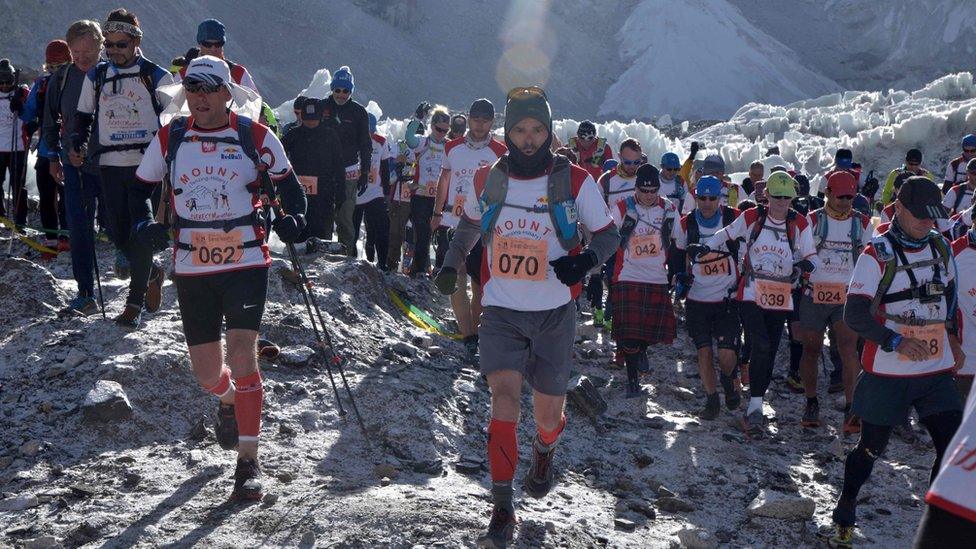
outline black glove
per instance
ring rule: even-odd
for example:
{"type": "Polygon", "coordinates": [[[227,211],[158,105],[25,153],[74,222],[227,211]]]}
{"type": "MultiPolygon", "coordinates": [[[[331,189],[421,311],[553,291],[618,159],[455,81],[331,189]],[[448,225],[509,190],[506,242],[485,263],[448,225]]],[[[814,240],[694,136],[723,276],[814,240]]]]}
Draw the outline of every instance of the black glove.
{"type": "Polygon", "coordinates": [[[796,283],[802,278],[808,278],[804,275],[807,275],[815,269],[813,263],[806,259],[804,259],[794,264],[793,271],[791,277],[792,282],[796,283]]]}
{"type": "Polygon", "coordinates": [[[697,243],[693,243],[688,245],[686,249],[687,253],[692,259],[696,259],[706,255],[711,252],[710,247],[704,244],[697,243]]]}
{"type": "Polygon", "coordinates": [[[417,107],[414,115],[416,119],[422,121],[426,119],[429,113],[433,109],[432,105],[426,101],[422,101],[417,107]]]}
{"type": "Polygon", "coordinates": [[[675,275],[675,297],[679,299],[685,299],[694,281],[694,276],[688,273],[682,272],[675,275]]]}
{"type": "Polygon", "coordinates": [[[275,233],[283,243],[294,243],[300,236],[302,232],[304,224],[304,220],[299,216],[287,215],[280,218],[276,218],[272,226],[275,233]]]}
{"type": "Polygon", "coordinates": [[[20,114],[22,112],[24,105],[23,100],[20,96],[20,94],[15,92],[10,98],[9,101],[9,108],[12,113],[20,114]]]}
{"type": "Polygon", "coordinates": [[[549,262],[554,269],[557,279],[566,286],[571,286],[580,282],[591,268],[597,265],[597,259],[594,252],[587,250],[578,255],[572,256],[565,256],[549,262]]]}
{"type": "Polygon", "coordinates": [[[457,290],[457,282],[458,274],[455,268],[446,266],[442,266],[435,275],[433,281],[435,286],[442,295],[453,295],[457,290]]]}
{"type": "Polygon", "coordinates": [[[136,239],[145,247],[151,249],[153,253],[167,249],[170,246],[168,229],[163,224],[153,221],[143,221],[135,226],[133,231],[136,235],[136,239]]]}
{"type": "Polygon", "coordinates": [[[868,198],[873,199],[879,188],[879,183],[878,179],[874,176],[874,172],[872,169],[867,176],[864,184],[862,188],[862,194],[868,198]]]}
{"type": "Polygon", "coordinates": [[[696,141],[692,141],[691,145],[690,146],[690,156],[693,160],[695,156],[696,156],[698,151],[699,151],[700,147],[699,143],[696,141]]]}

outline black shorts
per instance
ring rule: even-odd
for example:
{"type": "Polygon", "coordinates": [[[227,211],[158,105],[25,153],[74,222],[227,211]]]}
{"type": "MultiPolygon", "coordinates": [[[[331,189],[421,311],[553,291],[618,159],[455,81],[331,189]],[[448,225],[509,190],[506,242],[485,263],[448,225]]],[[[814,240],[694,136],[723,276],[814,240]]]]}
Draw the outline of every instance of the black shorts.
{"type": "Polygon", "coordinates": [[[697,350],[711,346],[714,339],[719,349],[738,350],[741,327],[738,311],[735,302],[720,302],[714,303],[693,301],[689,299],[685,302],[687,330],[697,350]]]}
{"type": "Polygon", "coordinates": [[[480,286],[481,284],[481,273],[483,252],[483,248],[480,238],[465,259],[465,265],[467,274],[469,278],[480,286]]]}
{"type": "Polygon", "coordinates": [[[268,268],[260,267],[208,275],[186,276],[174,275],[185,337],[188,346],[220,341],[222,321],[226,322],[226,329],[259,330],[266,300],[268,279],[268,268]]]}

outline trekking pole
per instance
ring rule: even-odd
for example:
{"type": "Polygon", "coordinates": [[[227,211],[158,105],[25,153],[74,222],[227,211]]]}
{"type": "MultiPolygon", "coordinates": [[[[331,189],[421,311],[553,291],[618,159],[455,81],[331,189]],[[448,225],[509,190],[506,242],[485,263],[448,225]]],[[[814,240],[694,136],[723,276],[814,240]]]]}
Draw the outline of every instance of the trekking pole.
{"type": "MultiPolygon", "coordinates": [[[[19,201],[20,195],[19,190],[15,195],[15,190],[19,173],[17,168],[16,139],[16,131],[18,124],[18,118],[16,114],[11,111],[13,117],[11,121],[11,153],[10,164],[12,175],[10,182],[9,197],[9,205],[8,214],[11,218],[11,236],[8,245],[7,257],[13,257],[12,253],[13,243],[17,236],[16,219],[17,202],[19,201]]],[[[13,101],[18,93],[20,72],[19,69],[15,71],[15,81],[13,91],[9,101],[13,101]]]]}
{"type": "MultiPolygon", "coordinates": [[[[331,336],[326,326],[313,292],[311,283],[303,266],[293,243],[285,243],[293,266],[300,279],[300,287],[310,319],[316,339],[323,350],[329,349],[331,357],[327,357],[325,363],[328,375],[335,395],[340,416],[345,416],[346,412],[343,408],[332,370],[333,365],[337,370],[367,445],[369,447],[369,435],[344,372],[345,358],[340,355],[335,347],[331,336]]],[[[270,205],[276,217],[281,218],[286,215],[277,199],[275,187],[267,172],[267,166],[263,165],[257,166],[265,193],[268,197],[270,205]]]]}
{"type": "MultiPolygon", "coordinates": [[[[98,300],[102,315],[104,320],[107,319],[105,309],[102,288],[100,281],[100,271],[97,258],[96,241],[95,222],[94,218],[97,213],[97,206],[96,209],[96,214],[91,216],[91,223],[88,225],[88,207],[85,201],[84,183],[81,168],[75,168],[78,170],[79,188],[82,202],[82,206],[86,224],[90,227],[90,233],[92,241],[92,257],[95,274],[95,280],[98,292],[98,300]]],[[[74,151],[80,154],[80,148],[77,143],[73,143],[74,151]]]]}

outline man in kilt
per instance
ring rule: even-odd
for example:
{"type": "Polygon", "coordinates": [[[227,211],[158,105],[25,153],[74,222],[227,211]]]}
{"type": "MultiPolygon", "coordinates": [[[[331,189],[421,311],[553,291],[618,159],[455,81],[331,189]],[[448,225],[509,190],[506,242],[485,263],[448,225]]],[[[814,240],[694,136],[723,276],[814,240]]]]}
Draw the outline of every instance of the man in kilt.
{"type": "Polygon", "coordinates": [[[648,346],[657,343],[672,344],[676,334],[676,323],[670,295],[667,274],[667,254],[677,213],[675,204],[659,195],[660,185],[659,170],[652,165],[646,164],[637,169],[634,193],[618,201],[611,209],[613,217],[620,230],[621,240],[614,266],[612,292],[615,314],[612,335],[624,357],[628,377],[626,397],[633,398],[641,395],[638,377],[638,370],[641,357],[648,346]]]}

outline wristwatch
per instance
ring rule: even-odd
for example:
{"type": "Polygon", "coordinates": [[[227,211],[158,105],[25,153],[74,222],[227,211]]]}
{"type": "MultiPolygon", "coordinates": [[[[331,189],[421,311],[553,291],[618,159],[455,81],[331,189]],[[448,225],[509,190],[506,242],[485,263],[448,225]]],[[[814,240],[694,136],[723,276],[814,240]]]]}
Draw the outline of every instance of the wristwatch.
{"type": "Polygon", "coordinates": [[[890,353],[895,351],[895,350],[901,342],[904,337],[900,334],[894,333],[888,337],[884,344],[881,345],[882,350],[890,353]]]}

